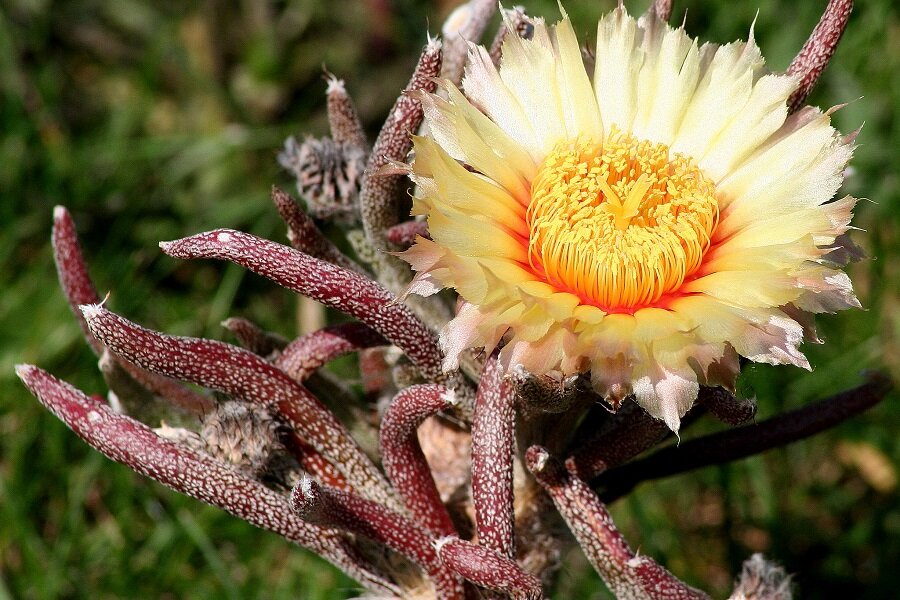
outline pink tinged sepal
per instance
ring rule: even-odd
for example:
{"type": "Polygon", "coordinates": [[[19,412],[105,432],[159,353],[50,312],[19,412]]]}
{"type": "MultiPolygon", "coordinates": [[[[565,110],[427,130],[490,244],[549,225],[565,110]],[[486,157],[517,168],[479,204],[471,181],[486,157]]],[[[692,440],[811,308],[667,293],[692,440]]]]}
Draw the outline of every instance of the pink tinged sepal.
{"type": "Polygon", "coordinates": [[[435,541],[434,545],[442,563],[474,584],[487,589],[509,595],[514,600],[542,600],[544,596],[541,584],[537,577],[525,571],[512,560],[501,553],[484,546],[471,543],[454,536],[448,536],[435,541]]]}
{"type": "Polygon", "coordinates": [[[437,600],[463,600],[465,596],[461,578],[442,566],[432,545],[433,538],[424,530],[400,515],[378,504],[352,493],[326,488],[307,476],[291,491],[290,504],[293,511],[309,522],[323,526],[339,528],[379,543],[405,556],[423,568],[435,587],[437,600]]]}
{"type": "Polygon", "coordinates": [[[384,593],[399,593],[393,584],[359,556],[353,548],[335,531],[307,523],[293,514],[285,497],[232,467],[218,462],[185,446],[160,437],[144,424],[116,413],[99,398],[87,396],[75,388],[34,366],[20,364],[16,369],[17,374],[33,394],[52,412],[86,442],[108,457],[177,491],[218,507],[258,527],[272,531],[321,555],[372,590],[384,593]]]}
{"type": "Polygon", "coordinates": [[[275,406],[282,417],[304,440],[341,469],[349,482],[363,494],[394,507],[401,506],[383,476],[352,438],[344,426],[317,398],[282,371],[251,352],[219,341],[166,335],[143,328],[97,305],[88,305],[81,308],[90,331],[117,355],[143,368],[223,392],[246,402],[275,406]]]}
{"type": "Polygon", "coordinates": [[[228,260],[241,265],[299,294],[304,295],[359,319],[380,333],[403,350],[428,378],[441,378],[441,355],[435,336],[415,315],[392,294],[380,285],[353,272],[276,243],[234,230],[220,229],[160,244],[163,251],[173,257],[186,259],[209,258],[228,260]]]}

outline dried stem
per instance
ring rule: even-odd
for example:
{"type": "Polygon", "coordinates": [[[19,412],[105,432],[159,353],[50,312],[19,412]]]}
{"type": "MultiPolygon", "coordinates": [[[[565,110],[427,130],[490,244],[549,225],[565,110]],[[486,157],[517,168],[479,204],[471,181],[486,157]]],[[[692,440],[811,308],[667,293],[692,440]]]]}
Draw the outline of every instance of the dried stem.
{"type": "Polygon", "coordinates": [[[33,394],[52,412],[86,442],[108,457],[177,491],[218,507],[258,527],[272,531],[321,555],[374,592],[397,594],[399,590],[390,580],[362,558],[337,532],[307,523],[293,514],[286,498],[232,467],[214,461],[210,457],[158,436],[142,423],[114,412],[99,399],[90,397],[34,366],[20,365],[15,371],[33,394]]]}
{"type": "Polygon", "coordinates": [[[583,480],[565,470],[541,446],[532,446],[526,453],[526,462],[529,469],[549,495],[591,563],[617,598],[657,600],[709,600],[707,595],[686,585],[650,559],[645,557],[637,557],[616,528],[608,511],[598,497],[583,480]]]}
{"type": "Polygon", "coordinates": [[[845,30],[853,7],[853,0],[830,0],[821,18],[806,42],[788,67],[787,74],[798,76],[799,82],[798,87],[788,100],[789,112],[796,112],[802,106],[830,61],[845,30]]]}
{"type": "Polygon", "coordinates": [[[422,451],[417,435],[417,429],[425,419],[452,406],[453,400],[448,390],[442,386],[431,384],[408,387],[397,394],[383,415],[380,430],[380,443],[383,465],[388,477],[403,498],[409,511],[423,527],[436,537],[458,534],[446,509],[443,504],[429,466],[422,451]]]}
{"type": "Polygon", "coordinates": [[[515,557],[513,523],[513,467],[515,412],[514,408],[515,396],[511,382],[503,377],[502,368],[495,356],[485,364],[477,391],[472,429],[472,498],[479,543],[510,558],[515,557]]]}
{"type": "Polygon", "coordinates": [[[443,568],[432,546],[432,539],[428,533],[399,514],[395,513],[376,503],[353,494],[323,487],[309,477],[304,477],[291,493],[290,503],[295,512],[308,521],[327,527],[337,527],[380,543],[405,556],[423,568],[433,582],[438,600],[464,600],[464,592],[461,578],[443,568]]]}
{"type": "Polygon", "coordinates": [[[809,437],[832,427],[878,404],[892,387],[890,380],[881,373],[869,374],[869,380],[862,385],[793,411],[785,413],[764,421],[687,441],[677,446],[663,449],[646,458],[605,473],[597,482],[606,501],[611,501],[625,494],[642,481],[662,478],[714,464],[720,464],[747,457],[809,437]]]}
{"type": "Polygon", "coordinates": [[[447,536],[436,541],[435,546],[439,557],[442,563],[469,581],[481,587],[511,596],[515,600],[542,600],[544,596],[541,583],[536,577],[524,571],[513,561],[502,554],[483,546],[462,540],[454,536],[447,536]]]}
{"type": "Polygon", "coordinates": [[[174,257],[187,259],[212,258],[232,261],[274,281],[275,283],[360,319],[402,349],[429,379],[442,380],[441,355],[435,335],[394,296],[378,284],[355,273],[289,248],[245,233],[223,229],[159,244],[163,251],[174,257]]]}

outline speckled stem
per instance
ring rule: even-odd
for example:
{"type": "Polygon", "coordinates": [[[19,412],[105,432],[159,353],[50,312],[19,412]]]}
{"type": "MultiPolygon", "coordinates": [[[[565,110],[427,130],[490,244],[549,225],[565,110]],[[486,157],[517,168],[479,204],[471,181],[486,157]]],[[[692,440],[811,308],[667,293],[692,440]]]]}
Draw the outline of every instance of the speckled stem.
{"type": "Polygon", "coordinates": [[[328,85],[326,93],[327,103],[327,111],[332,140],[336,142],[349,144],[364,149],[368,147],[368,143],[364,129],[354,104],[346,89],[344,81],[329,74],[327,78],[328,85]]]}
{"type": "Polygon", "coordinates": [[[441,355],[435,335],[392,294],[375,282],[364,278],[355,273],[276,243],[237,231],[222,229],[196,235],[160,245],[164,252],[174,257],[187,259],[212,258],[232,261],[272,280],[280,285],[355,317],[367,324],[402,349],[429,379],[443,379],[441,368],[441,355]]]}
{"type": "MultiPolygon", "coordinates": [[[[64,206],[57,206],[54,210],[54,223],[51,236],[57,270],[61,287],[91,347],[98,356],[102,356],[104,349],[103,344],[91,335],[79,307],[84,304],[95,304],[100,302],[95,286],[89,275],[81,250],[75,226],[70,214],[64,206]]],[[[121,370],[135,382],[151,393],[164,399],[174,406],[199,414],[206,412],[213,406],[212,401],[201,394],[192,391],[173,380],[138,368],[124,361],[117,361],[121,370]]]]}
{"type": "Polygon", "coordinates": [[[20,364],[16,373],[36,397],[82,439],[108,457],[177,491],[218,507],[256,526],[276,533],[319,554],[376,593],[399,594],[398,589],[390,580],[362,558],[337,532],[305,522],[291,511],[287,498],[241,473],[237,469],[217,462],[180,444],[161,438],[140,422],[114,412],[99,399],[90,397],[36,367],[20,364]]]}
{"type": "Polygon", "coordinates": [[[572,474],[584,480],[589,481],[611,468],[619,466],[662,441],[669,435],[670,431],[664,422],[653,418],[642,409],[635,407],[622,409],[609,428],[601,432],[572,453],[565,461],[566,467],[572,474]]]}
{"type": "Polygon", "coordinates": [[[220,323],[224,328],[233,334],[242,347],[258,355],[265,357],[286,347],[288,341],[279,335],[264,330],[250,320],[240,317],[231,317],[220,323]]]}
{"type": "Polygon", "coordinates": [[[472,497],[479,543],[510,558],[515,556],[514,540],[513,483],[513,458],[515,439],[515,396],[511,382],[503,376],[502,368],[495,356],[486,362],[477,390],[472,428],[472,497]]]}
{"type": "Polygon", "coordinates": [[[320,481],[331,487],[345,491],[352,491],[352,487],[342,472],[312,446],[306,442],[295,432],[291,431],[283,440],[285,447],[295,458],[302,469],[320,481]]]}
{"type": "Polygon", "coordinates": [[[581,391],[578,387],[579,376],[570,376],[558,381],[546,375],[535,375],[528,372],[519,366],[511,369],[510,378],[515,390],[516,403],[523,418],[527,420],[538,418],[549,413],[561,413],[569,410],[581,391]]]}
{"type": "Polygon", "coordinates": [[[419,236],[429,239],[427,222],[416,220],[409,220],[390,227],[387,231],[387,239],[393,246],[404,250],[410,247],[419,236]]]}
{"type": "Polygon", "coordinates": [[[799,77],[799,86],[787,101],[790,112],[796,112],[802,106],[830,61],[845,30],[853,7],[853,0],[829,0],[824,12],[809,38],[788,67],[787,73],[799,77]]]}
{"type": "Polygon", "coordinates": [[[493,0],[470,0],[455,9],[442,26],[442,35],[444,39],[444,60],[441,72],[441,78],[449,80],[458,86],[462,78],[468,52],[468,42],[479,42],[491,19],[497,10],[500,3],[493,0]]]}
{"type": "Polygon", "coordinates": [[[436,537],[458,534],[442,501],[430,469],[422,451],[417,435],[417,429],[425,419],[452,406],[452,396],[444,386],[428,384],[414,386],[404,389],[396,395],[383,415],[380,430],[380,445],[383,465],[390,481],[399,492],[410,512],[421,525],[436,537]]]}
{"type": "Polygon", "coordinates": [[[883,374],[873,373],[865,384],[796,410],[787,412],[767,420],[687,441],[677,446],[662,449],[648,457],[603,474],[596,482],[604,499],[609,502],[626,494],[641,481],[666,477],[713,464],[719,464],[747,457],[809,437],[832,427],[870,408],[882,401],[893,385],[883,374]]]}
{"type": "Polygon", "coordinates": [[[330,326],[300,337],[290,343],[273,363],[298,382],[302,382],[318,369],[338,357],[367,348],[389,345],[382,335],[363,323],[352,322],[330,326]]]}
{"type": "Polygon", "coordinates": [[[97,305],[89,305],[82,308],[91,333],[98,337],[113,352],[140,367],[226,393],[247,402],[274,405],[285,420],[303,439],[339,467],[356,490],[372,499],[402,510],[401,504],[380,472],[352,438],[344,426],[319,400],[280,370],[249,351],[218,341],[166,335],[143,328],[97,305]]]}
{"type": "Polygon", "coordinates": [[[566,471],[541,446],[532,446],[526,453],[526,465],[551,498],[589,560],[618,600],[709,600],[707,595],[686,585],[657,564],[651,568],[652,559],[638,558],[616,528],[606,507],[584,481],[566,471]]]}
{"type": "Polygon", "coordinates": [[[489,54],[494,65],[499,68],[502,56],[502,48],[507,36],[510,31],[515,31],[518,36],[524,39],[530,39],[533,34],[533,24],[522,7],[515,7],[511,9],[502,9],[504,18],[500,25],[489,50],[489,54]]]}
{"type": "Polygon", "coordinates": [[[366,270],[344,254],[329,240],[322,233],[311,218],[289,194],[278,188],[273,186],[272,191],[272,200],[288,228],[287,236],[292,247],[311,256],[337,265],[366,276],[366,270]]]}
{"type": "Polygon", "coordinates": [[[439,557],[442,563],[476,585],[511,597],[515,600],[542,600],[544,596],[541,583],[537,578],[521,569],[514,561],[491,549],[462,540],[453,535],[439,539],[435,544],[439,557]]]}
{"type": "Polygon", "coordinates": [[[654,14],[663,21],[668,21],[671,16],[673,8],[673,0],[654,0],[647,10],[647,14],[654,14]]]}
{"type": "Polygon", "coordinates": [[[465,600],[462,579],[441,564],[433,547],[433,539],[426,531],[399,515],[374,502],[353,494],[323,487],[311,478],[305,477],[291,492],[290,503],[295,512],[308,521],[327,527],[337,527],[380,543],[405,556],[423,568],[435,587],[437,600],[465,600]]]}
{"type": "MultiPolygon", "coordinates": [[[[407,183],[405,176],[396,174],[384,175],[378,172],[392,161],[404,162],[412,147],[411,135],[419,128],[424,115],[421,103],[407,93],[403,93],[394,104],[374,145],[362,180],[360,196],[360,208],[365,232],[367,237],[376,250],[385,250],[386,230],[399,222],[398,203],[404,187],[407,183]]],[[[420,90],[434,92],[436,88],[436,78],[440,73],[442,59],[441,42],[430,39],[404,92],[420,90]]]]}
{"type": "Polygon", "coordinates": [[[101,302],[99,296],[87,270],[87,266],[84,260],[74,223],[68,210],[62,206],[56,206],[54,210],[54,220],[51,237],[54,254],[54,258],[61,287],[90,346],[98,356],[103,354],[103,345],[91,335],[78,307],[83,304],[89,304],[101,302]]]}
{"type": "Polygon", "coordinates": [[[742,425],[752,420],[757,412],[757,403],[755,397],[747,398],[738,398],[726,389],[703,386],[700,390],[697,401],[705,407],[711,414],[724,423],[731,425],[742,425]]]}

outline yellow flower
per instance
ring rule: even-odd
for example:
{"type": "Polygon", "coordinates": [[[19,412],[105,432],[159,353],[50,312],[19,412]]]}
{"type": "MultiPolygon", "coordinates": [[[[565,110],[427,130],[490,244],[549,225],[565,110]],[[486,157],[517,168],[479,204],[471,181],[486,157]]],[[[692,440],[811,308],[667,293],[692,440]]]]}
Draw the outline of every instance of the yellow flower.
{"type": "Polygon", "coordinates": [[[860,306],[835,254],[852,216],[855,198],[833,199],[854,146],[831,126],[829,114],[808,106],[789,116],[787,101],[799,82],[792,76],[768,73],[756,43],[702,44],[650,14],[637,22],[620,7],[599,21],[593,76],[589,76],[568,17],[553,27],[537,23],[532,41],[508,36],[499,70],[482,47],[472,46],[462,91],[444,82],[447,99],[421,94],[430,135],[416,138],[411,176],[418,187],[412,213],[427,216],[431,240],[422,238],[402,256],[417,272],[409,291],[426,295],[445,287],[455,288],[465,302],[441,334],[447,369],[455,368],[461,350],[502,345],[501,362],[506,369],[520,365],[534,374],[590,372],[594,388],[615,406],[631,393],[642,407],[677,431],[680,420],[696,398],[700,384],[733,386],[740,354],[752,361],[810,367],[799,346],[810,314],[860,306]]]}

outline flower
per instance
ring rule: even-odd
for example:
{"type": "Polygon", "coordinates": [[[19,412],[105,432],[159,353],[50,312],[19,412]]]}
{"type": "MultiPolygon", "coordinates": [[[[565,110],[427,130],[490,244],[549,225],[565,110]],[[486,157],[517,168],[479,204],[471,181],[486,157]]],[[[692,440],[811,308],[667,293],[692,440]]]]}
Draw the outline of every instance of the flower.
{"type": "Polygon", "coordinates": [[[599,21],[593,77],[589,76],[568,16],[552,27],[537,21],[530,41],[508,35],[498,69],[483,47],[471,46],[462,91],[445,81],[446,98],[421,93],[429,134],[416,138],[410,174],[417,187],[412,214],[426,215],[430,234],[401,255],[417,272],[408,291],[424,295],[452,286],[465,302],[441,333],[446,369],[454,369],[463,349],[502,346],[499,357],[505,369],[520,365],[533,374],[590,372],[593,388],[615,407],[630,393],[645,410],[675,431],[703,385],[733,387],[741,355],[753,361],[811,367],[797,346],[805,339],[816,342],[809,315],[860,306],[838,258],[856,198],[834,199],[854,145],[831,126],[829,113],[808,106],[790,115],[788,100],[799,84],[795,76],[769,73],[751,32],[748,42],[700,45],[681,28],[672,28],[652,13],[636,21],[620,6],[599,21]]]}

